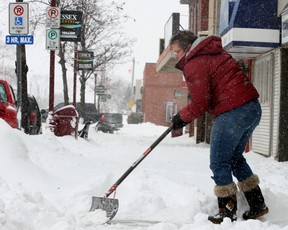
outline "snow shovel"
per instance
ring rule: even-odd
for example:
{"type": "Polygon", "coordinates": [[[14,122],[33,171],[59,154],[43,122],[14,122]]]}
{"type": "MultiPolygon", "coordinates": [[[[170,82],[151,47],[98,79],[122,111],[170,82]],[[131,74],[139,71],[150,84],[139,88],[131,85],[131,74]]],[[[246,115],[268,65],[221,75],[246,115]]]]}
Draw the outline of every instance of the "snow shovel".
{"type": "Polygon", "coordinates": [[[95,209],[100,209],[106,212],[106,215],[109,219],[110,220],[115,216],[117,212],[119,207],[119,203],[118,199],[112,198],[108,198],[112,193],[116,191],[117,188],[127,176],[131,173],[150,152],[167,136],[172,129],[172,124],[151,146],[144,152],[138,160],[134,162],[126,172],[115,182],[104,196],[105,197],[99,197],[93,196],[92,199],[92,204],[89,212],[97,210],[95,209]]]}

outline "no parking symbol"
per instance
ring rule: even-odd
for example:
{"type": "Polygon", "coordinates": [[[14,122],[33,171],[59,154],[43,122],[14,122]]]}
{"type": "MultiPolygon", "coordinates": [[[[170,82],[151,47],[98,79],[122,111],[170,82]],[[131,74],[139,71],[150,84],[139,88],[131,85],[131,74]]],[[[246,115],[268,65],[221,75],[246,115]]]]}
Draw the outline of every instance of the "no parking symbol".
{"type": "Polygon", "coordinates": [[[14,14],[17,16],[21,16],[24,12],[24,10],[23,6],[19,5],[16,5],[13,10],[14,14]]]}

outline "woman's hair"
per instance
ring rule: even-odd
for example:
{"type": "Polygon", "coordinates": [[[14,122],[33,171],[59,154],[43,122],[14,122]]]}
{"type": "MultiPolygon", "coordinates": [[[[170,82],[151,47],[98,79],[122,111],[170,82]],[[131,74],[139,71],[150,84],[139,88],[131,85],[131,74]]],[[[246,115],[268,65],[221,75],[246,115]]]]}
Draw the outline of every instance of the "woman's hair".
{"type": "Polygon", "coordinates": [[[192,32],[187,30],[182,30],[184,31],[179,31],[176,35],[172,36],[169,43],[170,45],[174,44],[178,44],[183,50],[186,50],[188,46],[194,42],[198,37],[192,32]]]}

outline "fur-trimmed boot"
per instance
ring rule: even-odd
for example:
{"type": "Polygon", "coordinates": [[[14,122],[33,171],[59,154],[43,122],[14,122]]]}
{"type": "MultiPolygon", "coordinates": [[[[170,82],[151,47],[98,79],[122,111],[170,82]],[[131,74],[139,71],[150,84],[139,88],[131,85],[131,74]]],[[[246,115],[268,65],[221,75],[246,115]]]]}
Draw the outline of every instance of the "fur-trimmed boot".
{"type": "Polygon", "coordinates": [[[254,175],[250,177],[243,181],[238,183],[238,188],[239,186],[240,191],[243,191],[248,203],[250,207],[250,210],[245,212],[243,215],[243,219],[246,220],[251,219],[255,219],[264,215],[268,213],[270,211],[269,210],[265,203],[260,187],[258,186],[259,182],[259,179],[257,175],[254,175]]]}
{"type": "Polygon", "coordinates": [[[237,187],[235,183],[234,182],[228,185],[222,186],[215,185],[214,192],[218,199],[218,203],[219,211],[216,215],[208,217],[208,220],[215,224],[219,224],[222,223],[224,218],[230,218],[232,222],[233,221],[237,220],[236,212],[237,210],[237,199],[236,195],[237,191],[237,187]]]}

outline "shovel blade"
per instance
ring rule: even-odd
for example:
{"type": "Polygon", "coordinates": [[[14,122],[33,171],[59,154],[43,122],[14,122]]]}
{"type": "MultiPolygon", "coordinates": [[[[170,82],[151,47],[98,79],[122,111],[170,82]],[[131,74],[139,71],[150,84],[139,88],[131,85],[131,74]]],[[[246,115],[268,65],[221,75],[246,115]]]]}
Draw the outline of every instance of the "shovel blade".
{"type": "Polygon", "coordinates": [[[92,199],[92,204],[90,210],[90,212],[93,211],[97,210],[95,209],[100,209],[106,212],[106,216],[111,220],[116,214],[118,210],[119,206],[119,202],[118,199],[107,198],[103,197],[97,197],[93,196],[92,199]]]}

